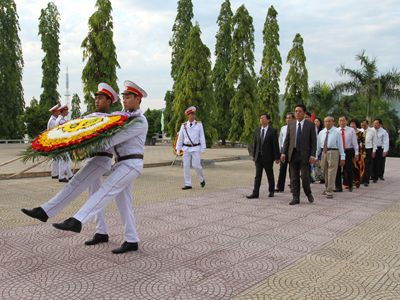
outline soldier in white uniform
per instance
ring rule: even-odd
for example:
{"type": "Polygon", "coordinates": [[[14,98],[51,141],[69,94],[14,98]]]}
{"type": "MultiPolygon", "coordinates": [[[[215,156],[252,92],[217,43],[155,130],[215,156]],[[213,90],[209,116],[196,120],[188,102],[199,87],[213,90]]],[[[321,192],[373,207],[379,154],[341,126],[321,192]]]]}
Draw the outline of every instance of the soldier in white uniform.
{"type": "MultiPolygon", "coordinates": [[[[73,174],[70,165],[70,160],[69,158],[66,160],[60,160],[59,163],[59,171],[58,176],[59,182],[68,182],[69,180],[65,178],[65,173],[66,171],[69,179],[73,178],[73,174]]],[[[68,105],[64,105],[59,108],[60,114],[57,119],[54,126],[58,126],[63,124],[67,122],[65,118],[68,114],[68,105]]]]}
{"type": "Polygon", "coordinates": [[[183,160],[184,168],[185,186],[181,189],[186,190],[192,188],[190,170],[190,163],[192,160],[192,165],[196,172],[200,180],[201,187],[205,187],[205,182],[202,168],[200,160],[200,152],[202,155],[205,151],[206,147],[203,125],[195,120],[196,114],[196,107],[192,106],[185,111],[188,117],[188,121],[182,124],[179,134],[176,149],[178,154],[181,149],[183,152],[183,160]]]}
{"type": "MultiPolygon", "coordinates": [[[[55,127],[55,123],[60,113],[58,109],[59,107],[60,106],[56,105],[49,110],[52,114],[47,124],[47,130],[49,130],[55,127]]],[[[58,179],[59,166],[57,161],[56,160],[52,160],[52,168],[51,173],[52,179],[58,179]]]]}
{"type": "Polygon", "coordinates": [[[137,250],[139,238],[137,237],[136,226],[132,206],[132,181],[142,175],[144,148],[148,128],[148,124],[146,119],[140,108],[141,98],[147,96],[146,92],[134,83],[130,81],[125,81],[125,89],[123,93],[123,103],[126,110],[135,114],[140,122],[135,123],[111,137],[108,144],[113,148],[116,158],[116,163],[113,168],[113,172],[105,181],[101,187],[72,218],[67,219],[62,223],[52,224],[58,229],[76,232],[80,232],[83,224],[85,223],[103,209],[115,198],[124,228],[126,240],[120,248],[112,250],[113,254],[118,254],[137,250]]]}
{"type": "MultiPolygon", "coordinates": [[[[108,149],[99,151],[83,161],[83,166],[60,192],[50,200],[39,207],[29,210],[21,209],[27,215],[45,222],[56,215],[79,195],[88,188],[89,196],[93,196],[102,185],[102,175],[111,169],[113,153],[112,147],[108,149]]],[[[118,96],[112,87],[105,83],[101,83],[97,86],[99,91],[95,94],[95,104],[97,112],[108,113],[111,103],[118,102],[118,96]]],[[[105,212],[103,208],[95,217],[97,234],[90,240],[85,242],[86,245],[94,245],[99,243],[108,242],[108,228],[105,219],[105,212]]]]}

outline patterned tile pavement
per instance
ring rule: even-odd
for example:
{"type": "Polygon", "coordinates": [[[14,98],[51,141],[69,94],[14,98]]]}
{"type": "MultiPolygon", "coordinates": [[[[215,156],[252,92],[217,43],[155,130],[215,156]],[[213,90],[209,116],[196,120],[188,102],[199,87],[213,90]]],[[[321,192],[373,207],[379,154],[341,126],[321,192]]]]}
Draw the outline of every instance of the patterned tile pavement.
{"type": "MultiPolygon", "coordinates": [[[[398,235],[400,227],[400,205],[397,190],[399,159],[387,159],[386,180],[349,192],[337,193],[331,201],[322,196],[323,186],[316,183],[312,187],[316,202],[310,205],[303,194],[300,205],[288,206],[292,196],[286,191],[268,199],[265,181],[262,187],[266,193],[257,200],[243,197],[251,193],[255,165],[248,161],[224,162],[215,167],[205,168],[206,188],[195,187],[190,191],[180,191],[183,180],[182,169],[176,166],[146,169],[134,185],[134,211],[140,238],[139,251],[115,256],[110,252],[124,241],[119,214],[112,205],[108,210],[106,216],[110,231],[110,243],[86,247],[83,242],[92,237],[95,229],[93,220],[85,225],[81,234],[59,231],[50,225],[58,219],[47,223],[29,220],[17,211],[22,207],[35,207],[60,187],[50,179],[22,179],[0,182],[1,203],[0,258],[0,299],[9,299],[400,299],[400,239],[398,235]]],[[[66,209],[65,217],[72,215],[86,199],[87,195],[83,195],[66,209]]]]}

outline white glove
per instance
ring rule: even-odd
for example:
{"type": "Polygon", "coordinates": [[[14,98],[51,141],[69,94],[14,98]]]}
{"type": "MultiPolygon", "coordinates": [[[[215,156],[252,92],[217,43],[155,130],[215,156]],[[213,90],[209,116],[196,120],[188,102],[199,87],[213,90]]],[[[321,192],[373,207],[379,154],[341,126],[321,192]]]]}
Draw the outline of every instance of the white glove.
{"type": "Polygon", "coordinates": [[[205,152],[205,149],[203,149],[199,152],[202,154],[206,153],[205,152]]]}

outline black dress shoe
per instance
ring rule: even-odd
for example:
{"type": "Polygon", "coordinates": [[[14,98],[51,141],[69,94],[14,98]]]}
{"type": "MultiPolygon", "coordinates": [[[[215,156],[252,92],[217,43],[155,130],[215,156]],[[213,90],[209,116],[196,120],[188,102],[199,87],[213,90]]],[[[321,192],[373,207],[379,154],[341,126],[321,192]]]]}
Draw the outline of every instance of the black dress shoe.
{"type": "Polygon", "coordinates": [[[312,194],[313,193],[311,193],[307,195],[308,200],[311,204],[312,203],[314,202],[314,198],[312,194]]]}
{"type": "Polygon", "coordinates": [[[320,184],[325,184],[325,180],[323,179],[324,180],[320,180],[320,184]]]}
{"type": "Polygon", "coordinates": [[[76,219],[72,217],[66,220],[62,223],[54,223],[53,226],[58,229],[67,231],[71,231],[79,233],[81,232],[82,224],[81,222],[76,219]]]}
{"type": "Polygon", "coordinates": [[[251,199],[259,198],[259,196],[254,194],[253,192],[250,196],[246,196],[246,198],[251,199]]]}
{"type": "Polygon", "coordinates": [[[63,182],[68,183],[69,180],[65,178],[61,179],[59,179],[59,182],[63,182]]]}
{"type": "Polygon", "coordinates": [[[291,205],[295,205],[300,203],[300,202],[299,198],[293,198],[293,200],[288,204],[291,205]]]}
{"type": "Polygon", "coordinates": [[[52,179],[58,179],[58,176],[52,176],[52,179]]]}
{"type": "Polygon", "coordinates": [[[365,188],[366,187],[369,187],[369,183],[364,183],[365,188]]]}
{"type": "Polygon", "coordinates": [[[192,189],[192,187],[190,186],[186,186],[181,189],[183,190],[192,189]]]}
{"type": "Polygon", "coordinates": [[[268,197],[274,197],[274,193],[270,192],[268,195],[268,197]]]}
{"type": "Polygon", "coordinates": [[[384,177],[380,177],[379,179],[383,181],[385,181],[384,177]]]}
{"type": "Polygon", "coordinates": [[[334,192],[343,192],[343,189],[336,189],[334,190],[332,191],[334,192]]]}
{"type": "Polygon", "coordinates": [[[204,180],[200,183],[202,188],[203,187],[205,186],[205,180],[204,180]]]}
{"type": "Polygon", "coordinates": [[[26,209],[21,209],[22,212],[29,216],[33,218],[35,218],[43,222],[46,222],[48,219],[48,217],[44,210],[40,207],[38,207],[30,210],[26,209]]]}
{"type": "Polygon", "coordinates": [[[353,190],[353,186],[349,187],[349,192],[352,192],[353,190]]]}
{"type": "Polygon", "coordinates": [[[373,183],[377,183],[378,180],[373,180],[373,183]]]}
{"type": "Polygon", "coordinates": [[[121,254],[130,251],[137,251],[138,249],[138,243],[132,243],[124,242],[120,248],[114,249],[113,248],[112,253],[117,254],[121,254]]]}
{"type": "Polygon", "coordinates": [[[284,192],[284,190],[282,189],[275,189],[275,192],[284,192]]]}
{"type": "Polygon", "coordinates": [[[85,245],[95,245],[101,243],[107,242],[109,241],[109,237],[108,234],[102,234],[96,233],[92,239],[85,242],[85,245]]]}

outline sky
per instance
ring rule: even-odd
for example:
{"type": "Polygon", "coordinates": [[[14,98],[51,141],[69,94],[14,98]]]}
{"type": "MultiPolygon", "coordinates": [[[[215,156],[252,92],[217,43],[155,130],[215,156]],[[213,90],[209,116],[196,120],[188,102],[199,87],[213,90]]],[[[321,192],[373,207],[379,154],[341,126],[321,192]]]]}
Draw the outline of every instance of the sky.
{"type": "MultiPolygon", "coordinates": [[[[231,7],[234,14],[243,3],[252,17],[255,34],[255,72],[259,73],[264,45],[262,32],[269,7],[273,5],[278,13],[280,41],[279,49],[283,63],[280,81],[280,94],[285,93],[285,81],[289,68],[286,62],[287,55],[292,47],[292,42],[296,34],[300,33],[304,40],[304,48],[310,88],[316,80],[332,83],[347,79],[336,74],[336,70],[342,63],[348,68],[357,69],[361,67],[355,60],[355,55],[365,49],[367,57],[378,57],[378,70],[383,73],[395,67],[400,69],[400,1],[396,0],[339,0],[333,1],[319,0],[239,1],[231,0],[231,7]]],[[[147,91],[148,97],[141,102],[142,109],[160,109],[165,107],[164,97],[167,90],[171,90],[173,83],[170,74],[171,48],[168,43],[172,35],[172,28],[177,12],[177,0],[112,0],[114,28],[114,39],[118,61],[121,67],[117,72],[119,89],[123,90],[125,80],[131,80],[147,91]]],[[[62,104],[66,104],[66,68],[69,73],[69,94],[77,93],[83,103],[83,90],[81,78],[82,70],[84,66],[81,44],[88,32],[88,20],[95,11],[95,0],[54,0],[61,17],[60,24],[60,73],[58,91],[62,96],[60,100],[62,104]]],[[[41,61],[44,55],[38,33],[40,11],[47,6],[48,1],[38,0],[15,0],[21,30],[19,34],[21,40],[24,62],[23,78],[24,98],[27,107],[34,96],[38,100],[42,92],[41,83],[42,76],[41,61]]],[[[215,61],[215,36],[218,30],[217,20],[223,1],[209,0],[192,0],[194,17],[192,23],[198,22],[202,32],[201,39],[211,50],[212,68],[215,61]]]]}

